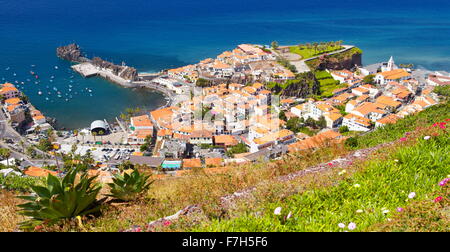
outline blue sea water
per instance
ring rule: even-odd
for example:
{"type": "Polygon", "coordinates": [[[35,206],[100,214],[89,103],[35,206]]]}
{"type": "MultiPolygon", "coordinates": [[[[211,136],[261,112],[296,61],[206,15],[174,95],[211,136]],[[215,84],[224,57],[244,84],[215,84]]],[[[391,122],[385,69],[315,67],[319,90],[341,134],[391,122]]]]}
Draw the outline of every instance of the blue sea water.
{"type": "Polygon", "coordinates": [[[30,98],[33,104],[45,114],[58,119],[59,125],[67,128],[86,127],[93,120],[106,118],[110,120],[129,107],[155,108],[165,103],[162,95],[148,91],[126,89],[98,78],[84,79],[70,70],[70,63],[58,59],[55,54],[55,47],[73,42],[79,43],[89,56],[99,56],[117,63],[124,61],[142,71],[151,72],[197,62],[205,57],[213,57],[225,50],[231,49],[240,43],[255,43],[268,44],[275,39],[281,44],[294,44],[318,41],[339,40],[358,46],[364,50],[363,63],[368,64],[387,60],[392,54],[398,63],[410,63],[429,69],[450,71],[450,2],[442,0],[419,1],[415,0],[342,1],[282,0],[278,1],[258,0],[229,0],[225,1],[197,0],[169,0],[165,1],[145,0],[118,1],[110,0],[89,1],[85,0],[60,1],[52,0],[0,0],[0,81],[18,82],[20,87],[30,98]],[[40,83],[36,85],[30,71],[36,72],[40,78],[40,83]],[[55,96],[54,86],[61,92],[62,98],[55,96]]]}

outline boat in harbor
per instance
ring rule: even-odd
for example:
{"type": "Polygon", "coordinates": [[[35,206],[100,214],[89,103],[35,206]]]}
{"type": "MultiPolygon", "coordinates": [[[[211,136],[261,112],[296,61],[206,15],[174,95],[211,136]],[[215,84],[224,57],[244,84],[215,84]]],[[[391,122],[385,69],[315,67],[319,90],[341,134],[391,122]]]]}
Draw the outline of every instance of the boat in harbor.
{"type": "Polygon", "coordinates": [[[42,95],[42,92],[40,91],[38,91],[38,95],[42,95]]]}

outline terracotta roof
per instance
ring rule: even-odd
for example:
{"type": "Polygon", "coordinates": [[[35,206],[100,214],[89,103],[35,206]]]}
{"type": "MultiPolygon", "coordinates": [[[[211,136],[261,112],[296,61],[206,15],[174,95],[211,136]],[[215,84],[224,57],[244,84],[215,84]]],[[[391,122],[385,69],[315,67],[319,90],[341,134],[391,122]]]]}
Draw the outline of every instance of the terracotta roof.
{"type": "Polygon", "coordinates": [[[183,159],[183,168],[197,168],[202,167],[201,161],[198,157],[197,159],[183,159]]]}
{"type": "Polygon", "coordinates": [[[216,144],[224,144],[226,146],[233,146],[238,144],[238,142],[235,137],[234,137],[230,135],[217,135],[213,137],[216,144]]]}
{"type": "Polygon", "coordinates": [[[20,98],[9,98],[11,99],[6,99],[5,102],[7,104],[13,105],[15,104],[19,104],[21,102],[20,98]]]}
{"type": "Polygon", "coordinates": [[[394,69],[396,70],[388,71],[387,71],[379,73],[380,74],[386,79],[391,80],[395,80],[400,79],[404,77],[408,77],[411,75],[403,69],[394,69]]]}
{"type": "Polygon", "coordinates": [[[384,124],[393,124],[400,118],[396,115],[394,114],[390,114],[392,115],[389,115],[378,120],[377,123],[384,124]]]}
{"type": "Polygon", "coordinates": [[[57,173],[54,171],[52,171],[38,167],[32,166],[30,166],[24,173],[29,176],[36,177],[47,177],[49,173],[53,175],[56,176],[57,173]]]}
{"type": "Polygon", "coordinates": [[[391,107],[397,107],[401,105],[401,103],[397,101],[396,102],[393,98],[386,96],[379,96],[376,100],[377,104],[378,103],[384,104],[391,107]]]}
{"type": "Polygon", "coordinates": [[[151,121],[149,116],[147,115],[141,115],[143,116],[139,116],[133,117],[131,119],[131,124],[135,127],[152,127],[153,125],[151,121]]]}

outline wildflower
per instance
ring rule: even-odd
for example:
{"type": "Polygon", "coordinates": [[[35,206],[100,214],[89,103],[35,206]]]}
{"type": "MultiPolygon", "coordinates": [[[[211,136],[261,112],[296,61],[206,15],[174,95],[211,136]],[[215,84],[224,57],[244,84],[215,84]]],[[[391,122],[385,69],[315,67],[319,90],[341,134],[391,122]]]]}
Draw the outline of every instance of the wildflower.
{"type": "Polygon", "coordinates": [[[289,212],[287,216],[286,215],[286,219],[287,219],[291,218],[292,214],[292,212],[289,212]]]}
{"type": "Polygon", "coordinates": [[[333,163],[329,162],[331,163],[328,163],[328,166],[333,166],[333,163]]]}
{"type": "Polygon", "coordinates": [[[399,207],[397,208],[397,212],[403,212],[405,210],[403,208],[399,207]]]}
{"type": "Polygon", "coordinates": [[[358,188],[360,187],[360,184],[354,184],[353,187],[358,188]]]}
{"type": "Polygon", "coordinates": [[[406,132],[405,135],[408,136],[412,134],[410,132],[406,132]]]}
{"type": "Polygon", "coordinates": [[[450,178],[447,178],[443,179],[443,180],[439,182],[439,186],[445,186],[446,185],[449,180],[450,182],[450,178]]]}
{"type": "Polygon", "coordinates": [[[399,160],[397,159],[395,159],[394,162],[399,162],[399,160]]]}
{"type": "Polygon", "coordinates": [[[340,175],[340,176],[345,174],[346,172],[346,170],[343,170],[339,172],[338,175],[340,175]]]}
{"type": "Polygon", "coordinates": [[[163,224],[164,226],[168,226],[172,223],[171,222],[167,220],[166,221],[165,220],[163,224]]]}
{"type": "Polygon", "coordinates": [[[440,196],[434,199],[435,204],[436,203],[439,202],[443,200],[443,197],[440,196]]]}
{"type": "Polygon", "coordinates": [[[277,207],[274,211],[275,216],[276,215],[280,215],[281,214],[281,210],[282,208],[281,207],[277,207]]]}
{"type": "Polygon", "coordinates": [[[338,227],[342,229],[346,227],[347,226],[343,223],[339,223],[338,226],[338,227]]]}
{"type": "Polygon", "coordinates": [[[426,136],[425,135],[424,140],[429,140],[431,137],[430,136],[426,136]]]}
{"type": "Polygon", "coordinates": [[[386,209],[387,210],[383,210],[382,213],[385,214],[389,213],[390,211],[386,209]]]}
{"type": "Polygon", "coordinates": [[[416,195],[416,193],[414,192],[410,192],[412,193],[409,193],[408,197],[409,199],[413,199],[416,195]]]}
{"type": "Polygon", "coordinates": [[[38,225],[36,226],[35,226],[34,230],[37,231],[41,230],[42,228],[43,230],[43,226],[42,225],[38,225]]]}
{"type": "Polygon", "coordinates": [[[401,143],[402,142],[407,140],[407,138],[405,137],[401,137],[403,138],[400,138],[401,143]]]}
{"type": "Polygon", "coordinates": [[[356,224],[352,222],[350,224],[349,222],[348,229],[350,230],[354,230],[356,228],[356,224]]]}
{"type": "Polygon", "coordinates": [[[361,209],[359,209],[355,211],[357,212],[355,213],[361,213],[365,212],[361,209]]]}

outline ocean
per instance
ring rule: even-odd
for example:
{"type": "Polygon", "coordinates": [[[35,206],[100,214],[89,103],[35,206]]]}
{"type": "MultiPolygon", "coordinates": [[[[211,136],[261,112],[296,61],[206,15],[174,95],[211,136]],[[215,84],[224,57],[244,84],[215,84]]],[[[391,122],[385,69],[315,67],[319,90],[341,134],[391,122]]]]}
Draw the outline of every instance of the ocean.
{"type": "Polygon", "coordinates": [[[165,1],[145,0],[124,1],[104,0],[89,1],[85,0],[60,1],[52,0],[28,1],[24,0],[0,0],[0,82],[16,83],[29,97],[32,103],[46,115],[57,119],[60,127],[71,128],[88,127],[93,120],[102,119],[112,120],[128,107],[139,107],[153,109],[166,103],[161,94],[147,90],[126,89],[98,78],[85,79],[70,70],[70,63],[58,59],[55,54],[56,47],[76,41],[90,57],[98,56],[117,63],[125,62],[141,71],[152,72],[198,62],[202,59],[215,56],[225,50],[229,50],[241,43],[270,44],[274,39],[281,44],[295,44],[318,41],[343,40],[345,44],[354,44],[363,50],[363,64],[369,64],[387,60],[392,54],[397,63],[411,63],[418,67],[436,70],[450,70],[450,1],[438,0],[430,1],[402,0],[354,1],[350,0],[324,1],[297,0],[293,1],[241,0],[214,1],[198,0],[169,0],[165,1]],[[39,75],[39,84],[35,80],[30,71],[39,75]]]}

